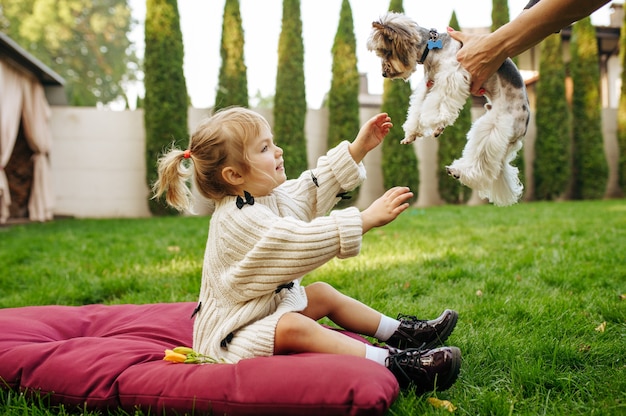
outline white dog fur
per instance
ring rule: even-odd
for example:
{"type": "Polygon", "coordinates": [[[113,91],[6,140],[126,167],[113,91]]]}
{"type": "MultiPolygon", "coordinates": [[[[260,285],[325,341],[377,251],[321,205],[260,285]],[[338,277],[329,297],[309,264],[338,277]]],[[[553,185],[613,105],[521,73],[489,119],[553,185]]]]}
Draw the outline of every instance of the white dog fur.
{"type": "MultiPolygon", "coordinates": [[[[424,80],[419,83],[412,95],[406,121],[404,125],[405,137],[401,143],[406,144],[413,142],[417,137],[439,136],[446,127],[454,123],[470,94],[470,74],[457,62],[456,53],[462,45],[445,33],[440,34],[433,29],[425,29],[403,14],[390,12],[373,23],[373,29],[367,43],[368,49],[375,52],[382,60],[382,75],[387,78],[408,80],[420,63],[424,66],[424,80]]],[[[530,113],[524,82],[513,62],[508,58],[498,71],[483,84],[487,101],[485,114],[476,120],[467,134],[467,142],[461,157],[447,167],[447,172],[462,183],[478,192],[479,196],[499,206],[505,206],[517,203],[524,189],[518,178],[518,169],[511,165],[522,145],[522,140],[526,133],[530,113]]]]}

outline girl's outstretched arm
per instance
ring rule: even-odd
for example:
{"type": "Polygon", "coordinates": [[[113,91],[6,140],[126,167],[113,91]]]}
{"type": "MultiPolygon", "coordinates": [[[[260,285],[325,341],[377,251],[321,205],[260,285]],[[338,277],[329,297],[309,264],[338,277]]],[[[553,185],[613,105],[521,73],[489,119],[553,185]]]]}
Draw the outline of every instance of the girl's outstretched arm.
{"type": "Polygon", "coordinates": [[[356,163],[360,163],[367,154],[381,143],[389,132],[392,126],[391,119],[386,113],[380,113],[367,121],[361,128],[356,138],[349,146],[349,151],[356,163]]]}

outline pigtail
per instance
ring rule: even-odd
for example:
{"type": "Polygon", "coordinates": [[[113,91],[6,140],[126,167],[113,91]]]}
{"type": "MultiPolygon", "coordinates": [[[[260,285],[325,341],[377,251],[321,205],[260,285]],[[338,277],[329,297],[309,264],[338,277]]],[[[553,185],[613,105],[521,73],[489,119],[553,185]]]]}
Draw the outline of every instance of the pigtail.
{"type": "Polygon", "coordinates": [[[153,198],[160,198],[163,194],[168,205],[180,211],[193,212],[193,197],[189,184],[192,176],[194,180],[194,192],[210,201],[209,206],[229,195],[237,195],[238,191],[236,187],[225,180],[221,173],[225,166],[234,166],[243,173],[249,173],[250,167],[245,155],[246,142],[251,139],[259,136],[261,128],[270,129],[268,122],[259,114],[243,107],[230,107],[219,111],[202,121],[191,136],[188,149],[183,151],[173,147],[158,159],[158,180],[152,185],[153,198]]]}
{"type": "Polygon", "coordinates": [[[183,151],[173,148],[158,159],[158,179],[153,185],[152,190],[154,194],[153,198],[158,198],[164,194],[167,204],[180,211],[190,211],[191,207],[192,194],[188,185],[189,178],[191,177],[191,170],[185,165],[184,161],[191,158],[189,151],[183,151]]]}

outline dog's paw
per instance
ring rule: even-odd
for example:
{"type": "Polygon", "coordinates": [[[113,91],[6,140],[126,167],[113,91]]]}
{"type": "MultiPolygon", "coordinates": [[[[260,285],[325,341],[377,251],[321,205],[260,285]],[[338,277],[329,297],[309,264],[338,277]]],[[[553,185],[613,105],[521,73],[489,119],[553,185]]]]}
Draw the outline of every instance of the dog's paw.
{"type": "Polygon", "coordinates": [[[445,126],[444,126],[436,128],[433,132],[433,136],[436,138],[440,136],[443,133],[445,126]]]}
{"type": "Polygon", "coordinates": [[[447,174],[455,178],[456,179],[460,179],[461,175],[459,171],[456,169],[449,166],[447,167],[446,168],[447,174]]]}
{"type": "Polygon", "coordinates": [[[420,133],[410,133],[412,134],[407,134],[403,140],[401,140],[400,144],[409,144],[415,141],[418,137],[422,137],[422,134],[420,133]]]}

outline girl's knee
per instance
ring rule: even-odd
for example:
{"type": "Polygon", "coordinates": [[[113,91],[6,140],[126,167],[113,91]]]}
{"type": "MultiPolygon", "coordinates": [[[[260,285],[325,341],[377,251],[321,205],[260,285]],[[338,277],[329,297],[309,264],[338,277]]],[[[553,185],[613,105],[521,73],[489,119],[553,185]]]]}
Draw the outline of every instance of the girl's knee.
{"type": "Polygon", "coordinates": [[[288,312],[281,317],[278,322],[276,330],[281,335],[293,337],[298,335],[304,333],[308,332],[311,324],[316,322],[298,312],[288,312]]]}
{"type": "Polygon", "coordinates": [[[340,293],[336,289],[329,284],[325,282],[315,282],[306,286],[305,289],[308,298],[323,298],[327,299],[331,296],[340,293]]]}
{"type": "Polygon", "coordinates": [[[344,296],[329,284],[322,282],[315,282],[305,288],[308,300],[308,306],[302,313],[316,321],[333,313],[343,302],[344,296]]]}
{"type": "Polygon", "coordinates": [[[283,315],[279,320],[276,328],[275,339],[275,353],[283,353],[297,351],[301,348],[302,344],[315,335],[315,331],[319,331],[322,327],[315,321],[308,317],[297,312],[290,312],[283,315]]]}

